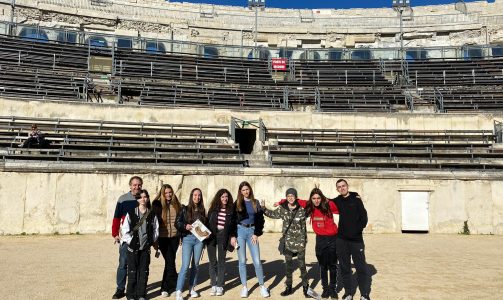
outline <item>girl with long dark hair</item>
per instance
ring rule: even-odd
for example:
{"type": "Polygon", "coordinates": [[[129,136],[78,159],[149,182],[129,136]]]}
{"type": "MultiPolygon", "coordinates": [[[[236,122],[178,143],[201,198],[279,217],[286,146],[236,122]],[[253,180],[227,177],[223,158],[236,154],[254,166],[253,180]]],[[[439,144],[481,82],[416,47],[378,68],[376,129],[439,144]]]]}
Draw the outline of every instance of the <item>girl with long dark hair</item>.
{"type": "Polygon", "coordinates": [[[190,298],[198,298],[200,294],[195,291],[195,287],[197,284],[197,275],[199,266],[199,262],[203,251],[204,243],[191,233],[193,223],[197,220],[201,221],[203,224],[207,224],[206,211],[204,205],[202,192],[199,188],[195,188],[190,192],[189,204],[186,206],[182,206],[182,208],[176,219],[176,227],[182,237],[182,263],[178,277],[176,287],[176,300],[183,300],[182,293],[186,275],[190,262],[192,266],[190,272],[189,282],[190,298]]]}
{"type": "Polygon", "coordinates": [[[213,234],[207,240],[207,247],[209,262],[209,270],[211,286],[211,290],[210,295],[215,296],[222,296],[224,292],[223,288],[225,281],[224,277],[225,273],[225,265],[226,253],[230,248],[232,251],[236,243],[236,237],[230,237],[236,225],[236,220],[233,212],[234,206],[232,195],[227,189],[220,189],[213,198],[208,211],[208,227],[213,234]]]}
{"type": "MultiPolygon", "coordinates": [[[[310,217],[310,221],[313,229],[316,235],[316,240],[315,251],[320,269],[320,274],[323,291],[321,297],[326,299],[327,298],[337,299],[337,264],[336,237],[338,228],[333,219],[333,214],[338,214],[337,206],[326,198],[323,193],[319,188],[314,188],[310,193],[309,200],[298,200],[299,205],[305,208],[306,212],[306,216],[310,217]]],[[[287,200],[282,200],[279,204],[283,203],[287,200]]]]}

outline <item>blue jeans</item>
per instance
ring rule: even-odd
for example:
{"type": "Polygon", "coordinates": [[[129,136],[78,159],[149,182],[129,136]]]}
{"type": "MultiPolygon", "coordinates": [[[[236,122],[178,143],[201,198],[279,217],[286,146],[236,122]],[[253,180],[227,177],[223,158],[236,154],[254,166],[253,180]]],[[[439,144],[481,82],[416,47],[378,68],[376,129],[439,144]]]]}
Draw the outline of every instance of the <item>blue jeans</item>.
{"type": "Polygon", "coordinates": [[[260,285],[264,285],[264,278],[261,260],[260,259],[260,250],[258,241],[254,246],[252,243],[252,237],[254,233],[254,227],[249,227],[249,228],[239,225],[237,227],[237,239],[239,246],[238,252],[239,266],[239,270],[240,278],[242,285],[246,286],[247,281],[246,258],[246,247],[249,247],[251,256],[255,270],[258,281],[260,285]]]}
{"type": "Polygon", "coordinates": [[[116,280],[117,284],[117,288],[118,290],[122,290],[124,291],[126,286],[127,270],[127,249],[128,245],[126,243],[122,243],[119,247],[119,264],[117,270],[116,280]]]}
{"type": "Polygon", "coordinates": [[[197,285],[197,275],[199,267],[199,263],[203,248],[204,244],[200,241],[194,236],[194,235],[190,234],[182,238],[182,264],[178,275],[176,289],[177,291],[181,291],[183,288],[187,271],[189,267],[189,264],[192,260],[189,282],[189,287],[192,288],[197,285]]]}

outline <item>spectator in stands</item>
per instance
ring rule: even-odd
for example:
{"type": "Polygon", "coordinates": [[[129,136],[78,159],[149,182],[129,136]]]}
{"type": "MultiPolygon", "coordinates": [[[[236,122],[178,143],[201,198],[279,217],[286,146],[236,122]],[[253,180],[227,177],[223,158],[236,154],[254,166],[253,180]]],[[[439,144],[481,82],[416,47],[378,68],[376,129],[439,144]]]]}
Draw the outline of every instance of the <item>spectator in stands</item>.
{"type": "Polygon", "coordinates": [[[297,191],[293,188],[289,188],[286,192],[286,197],[287,201],[281,205],[275,210],[268,210],[263,200],[262,205],[264,210],[264,214],[268,217],[275,219],[282,219],[283,223],[282,228],[284,248],[283,254],[285,258],[286,277],[285,290],[279,295],[284,296],[288,296],[294,293],[292,287],[293,281],[292,276],[293,270],[293,257],[297,255],[297,260],[301,275],[304,296],[309,298],[308,291],[309,286],[305,261],[305,252],[307,240],[306,223],[306,210],[300,206],[297,199],[297,191]]]}
{"type": "Polygon", "coordinates": [[[43,134],[38,128],[37,124],[32,124],[30,134],[29,132],[28,137],[19,147],[27,148],[31,148],[32,146],[36,144],[37,146],[41,148],[47,146],[47,143],[43,134]]]}
{"type": "Polygon", "coordinates": [[[245,181],[239,185],[237,198],[234,211],[236,215],[237,228],[233,236],[236,236],[239,245],[238,254],[240,279],[242,284],[241,297],[246,299],[248,296],[246,262],[246,247],[249,247],[255,271],[260,287],[260,292],[263,297],[269,297],[269,291],[264,285],[264,278],[262,264],[260,257],[260,251],[258,239],[263,233],[264,221],[263,210],[258,200],[254,198],[253,191],[250,184],[245,181]]]}
{"type": "Polygon", "coordinates": [[[370,276],[365,257],[365,248],[362,233],[368,222],[367,214],[361,198],[356,192],[349,192],[347,180],[343,179],[339,179],[336,183],[336,188],[340,195],[333,200],[338,208],[340,213],[339,224],[339,231],[336,242],[337,252],[339,259],[345,292],[343,300],[353,300],[351,284],[351,257],[353,261],[356,269],[359,288],[361,296],[360,300],[369,300],[370,288],[370,276]]]}
{"type": "MultiPolygon", "coordinates": [[[[299,206],[306,208],[306,216],[310,217],[313,230],[316,235],[316,240],[315,251],[320,269],[320,274],[323,291],[321,297],[325,299],[329,298],[334,299],[338,299],[337,290],[337,264],[336,237],[338,232],[338,228],[333,219],[333,214],[339,214],[338,209],[335,204],[328,200],[319,188],[315,188],[310,192],[310,196],[308,201],[298,199],[299,206]]],[[[279,204],[285,203],[283,199],[279,204]]]]}
{"type": "Polygon", "coordinates": [[[128,212],[126,216],[121,230],[122,236],[121,240],[123,244],[127,244],[127,267],[128,271],[127,298],[131,299],[146,300],[146,288],[148,280],[150,260],[150,246],[155,246],[159,233],[159,226],[157,217],[149,207],[150,198],[147,190],[141,190],[137,201],[139,205],[128,212]]]}
{"type": "Polygon", "coordinates": [[[233,199],[231,193],[226,189],[220,189],[215,195],[210,205],[208,212],[208,227],[213,234],[207,239],[207,244],[209,263],[209,270],[211,285],[210,296],[222,296],[224,292],[223,288],[225,281],[225,268],[226,252],[234,250],[237,241],[235,237],[231,237],[231,233],[235,231],[236,222],[233,210],[233,199]]]}
{"type": "Polygon", "coordinates": [[[158,241],[159,247],[165,261],[163,276],[161,286],[161,294],[163,297],[167,297],[175,291],[178,276],[175,263],[176,255],[180,240],[175,224],[176,215],[180,212],[181,205],[177,197],[174,193],[173,188],[168,184],[163,184],[158,194],[152,204],[153,209],[156,213],[160,225],[159,230],[159,237],[158,241]]]}
{"type": "Polygon", "coordinates": [[[182,237],[182,263],[176,285],[176,300],[183,300],[182,294],[182,290],[185,282],[186,274],[191,263],[189,282],[190,297],[195,298],[199,297],[199,293],[196,292],[197,279],[199,264],[203,249],[204,243],[191,233],[193,227],[193,223],[198,220],[207,226],[207,217],[202,195],[202,191],[198,188],[194,188],[190,194],[189,202],[187,206],[182,206],[181,210],[176,219],[176,227],[182,237]]]}
{"type": "Polygon", "coordinates": [[[120,228],[128,212],[132,209],[136,208],[138,204],[136,198],[139,197],[143,182],[142,178],[138,176],[134,176],[130,178],[129,183],[130,191],[127,193],[119,197],[116,206],[112,226],[112,236],[114,237],[115,243],[119,243],[119,264],[116,277],[117,288],[115,293],[111,299],[119,299],[125,296],[125,292],[127,273],[127,244],[121,241],[120,228]]]}

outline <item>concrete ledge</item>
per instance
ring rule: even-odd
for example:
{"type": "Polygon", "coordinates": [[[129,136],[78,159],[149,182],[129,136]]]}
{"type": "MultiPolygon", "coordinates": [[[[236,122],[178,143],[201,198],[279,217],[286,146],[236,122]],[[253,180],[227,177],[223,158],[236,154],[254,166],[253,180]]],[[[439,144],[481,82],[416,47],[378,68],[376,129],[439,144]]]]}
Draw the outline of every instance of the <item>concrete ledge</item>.
{"type": "Polygon", "coordinates": [[[0,172],[30,173],[68,173],[123,174],[127,172],[135,173],[139,170],[150,174],[163,175],[204,175],[208,176],[217,175],[281,177],[301,177],[338,178],[343,177],[385,179],[419,179],[492,180],[503,180],[503,172],[499,170],[428,170],[406,169],[363,169],[341,168],[278,168],[274,167],[268,168],[244,168],[213,166],[150,165],[118,163],[96,163],[41,161],[5,161],[0,164],[0,172]]]}

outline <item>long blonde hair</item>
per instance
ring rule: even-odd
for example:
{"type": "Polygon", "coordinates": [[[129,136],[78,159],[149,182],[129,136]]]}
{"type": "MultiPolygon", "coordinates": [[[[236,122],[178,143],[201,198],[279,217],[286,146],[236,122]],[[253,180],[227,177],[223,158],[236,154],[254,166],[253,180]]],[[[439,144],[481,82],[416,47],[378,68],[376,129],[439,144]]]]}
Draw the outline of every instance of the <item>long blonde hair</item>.
{"type": "Polygon", "coordinates": [[[166,189],[170,189],[173,193],[172,199],[171,200],[171,204],[175,210],[177,214],[179,213],[181,206],[180,202],[175,194],[173,189],[171,185],[167,184],[163,184],[157,195],[153,201],[158,200],[161,202],[163,213],[167,208],[167,200],[165,195],[165,191],[166,189]]]}
{"type": "Polygon", "coordinates": [[[257,201],[254,196],[252,187],[251,186],[247,181],[242,181],[239,186],[237,195],[236,204],[237,211],[241,212],[245,209],[244,198],[244,197],[241,192],[241,189],[245,186],[249,188],[250,192],[249,198],[252,202],[252,204],[254,212],[257,212],[257,201]]]}

